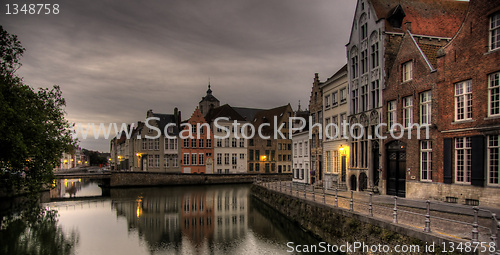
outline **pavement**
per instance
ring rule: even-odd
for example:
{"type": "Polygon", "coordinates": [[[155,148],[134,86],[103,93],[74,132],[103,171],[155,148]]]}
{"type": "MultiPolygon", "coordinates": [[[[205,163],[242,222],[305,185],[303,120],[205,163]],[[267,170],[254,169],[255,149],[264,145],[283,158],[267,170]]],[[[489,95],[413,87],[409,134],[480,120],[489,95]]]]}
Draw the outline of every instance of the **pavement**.
{"type": "MultiPolygon", "coordinates": [[[[325,196],[324,203],[334,207],[338,207],[350,210],[352,205],[352,211],[389,222],[393,222],[397,219],[397,224],[405,225],[423,231],[426,225],[426,219],[430,220],[430,228],[433,233],[461,240],[465,242],[471,242],[476,232],[479,241],[491,243],[491,236],[497,232],[498,221],[493,220],[492,214],[496,214],[498,219],[500,215],[500,208],[483,207],[479,206],[477,223],[474,216],[474,206],[463,205],[436,201],[430,201],[430,209],[427,217],[427,202],[422,200],[403,198],[397,197],[397,205],[395,211],[395,197],[387,195],[373,194],[371,206],[370,205],[370,192],[352,192],[352,204],[351,201],[351,191],[337,191],[337,196],[335,196],[335,190],[325,190],[325,196]],[[369,212],[371,207],[372,215],[369,212]]],[[[288,182],[281,182],[281,192],[304,199],[304,198],[318,202],[323,202],[323,189],[314,188],[314,197],[312,185],[306,185],[294,183],[290,192],[291,183],[289,180],[288,182]]],[[[276,191],[280,191],[280,182],[270,182],[269,187],[276,191]]]]}

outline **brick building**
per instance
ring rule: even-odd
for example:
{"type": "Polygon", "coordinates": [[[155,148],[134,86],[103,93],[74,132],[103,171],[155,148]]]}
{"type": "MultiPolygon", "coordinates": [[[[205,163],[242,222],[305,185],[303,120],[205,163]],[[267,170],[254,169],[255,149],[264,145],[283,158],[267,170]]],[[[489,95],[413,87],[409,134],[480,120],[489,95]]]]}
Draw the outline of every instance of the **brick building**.
{"type": "Polygon", "coordinates": [[[349,119],[351,126],[357,123],[361,124],[350,136],[350,163],[349,170],[351,174],[347,182],[348,186],[351,190],[358,190],[371,189],[385,193],[385,179],[381,178],[382,156],[383,148],[380,148],[383,141],[375,136],[375,127],[386,120],[381,119],[383,102],[382,95],[388,77],[405,32],[403,24],[409,21],[412,25],[412,32],[414,36],[431,36],[436,40],[445,40],[453,36],[462,22],[468,3],[460,1],[414,0],[393,1],[389,0],[358,0],[348,44],[346,46],[349,82],[348,99],[350,104],[349,119]],[[353,139],[354,135],[359,139],[353,139]]]}
{"type": "Polygon", "coordinates": [[[254,138],[248,140],[248,173],[292,173],[292,142],[291,137],[288,137],[289,131],[289,119],[292,115],[292,109],[290,104],[267,110],[263,110],[256,113],[251,123],[254,126],[255,134],[254,138]],[[276,139],[274,139],[275,127],[279,127],[283,125],[281,131],[285,137],[284,138],[278,133],[276,139]],[[262,125],[262,137],[258,135],[258,128],[262,125]]]}
{"type": "Polygon", "coordinates": [[[436,177],[437,184],[424,186],[426,190],[419,197],[435,197],[439,199],[457,199],[460,203],[500,205],[499,189],[500,185],[499,176],[500,167],[499,160],[500,120],[500,89],[499,85],[500,67],[500,2],[492,0],[470,0],[466,17],[460,29],[451,42],[438,51],[438,74],[437,83],[439,102],[439,118],[437,126],[443,137],[443,158],[437,161],[436,167],[438,171],[442,170],[436,177]]]}
{"type": "Polygon", "coordinates": [[[445,45],[449,40],[436,40],[432,37],[416,36],[411,33],[411,23],[407,22],[405,26],[406,30],[391,68],[388,68],[388,75],[383,93],[384,104],[383,109],[383,119],[388,124],[383,130],[383,135],[388,137],[384,141],[382,154],[383,174],[386,185],[387,194],[412,197],[422,191],[420,183],[427,183],[438,180],[439,174],[435,169],[439,156],[436,146],[441,143],[440,134],[435,123],[438,121],[436,81],[437,76],[436,69],[437,62],[436,57],[438,49],[445,45]],[[413,123],[420,124],[422,128],[412,127],[413,123]]]}
{"type": "Polygon", "coordinates": [[[310,141],[310,158],[311,184],[320,183],[322,186],[321,181],[323,176],[322,171],[322,161],[323,159],[322,154],[323,150],[322,143],[323,139],[322,135],[323,109],[323,95],[322,91],[320,87],[320,82],[319,78],[318,73],[316,73],[313,81],[313,85],[311,91],[309,106],[310,115],[312,119],[312,123],[308,123],[312,129],[312,135],[310,141]]]}
{"type": "Polygon", "coordinates": [[[197,107],[191,117],[186,123],[191,124],[191,128],[187,125],[180,125],[184,126],[179,136],[186,136],[190,133],[193,134],[191,138],[182,139],[181,149],[182,157],[182,173],[205,173],[209,174],[214,173],[214,158],[213,135],[208,124],[200,111],[199,107],[197,107]],[[200,128],[197,127],[199,123],[200,128]]]}

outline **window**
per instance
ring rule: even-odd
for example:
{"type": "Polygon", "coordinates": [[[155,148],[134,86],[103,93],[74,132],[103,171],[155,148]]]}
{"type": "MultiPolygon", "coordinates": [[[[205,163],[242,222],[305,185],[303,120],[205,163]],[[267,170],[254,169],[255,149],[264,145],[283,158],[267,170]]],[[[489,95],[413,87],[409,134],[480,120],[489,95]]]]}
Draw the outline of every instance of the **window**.
{"type": "Polygon", "coordinates": [[[229,138],[225,138],[227,139],[224,139],[224,147],[229,147],[229,138]]]}
{"type": "Polygon", "coordinates": [[[222,147],[222,139],[217,139],[217,147],[222,147]]]}
{"type": "Polygon", "coordinates": [[[177,155],[173,155],[172,158],[172,167],[178,167],[178,157],[177,155]]]}
{"type": "Polygon", "coordinates": [[[243,148],[244,146],[244,141],[246,141],[242,138],[240,139],[239,140],[239,147],[243,148]]]}
{"type": "Polygon", "coordinates": [[[176,150],[178,149],[177,142],[176,138],[172,139],[169,139],[169,149],[172,150],[176,150]]]}
{"type": "Polygon", "coordinates": [[[245,159],[245,154],[244,153],[240,153],[240,159],[245,159]]]}
{"type": "Polygon", "coordinates": [[[359,113],[358,112],[358,98],[359,90],[360,89],[356,88],[352,90],[351,98],[351,109],[353,114],[359,113]]]}
{"type": "Polygon", "coordinates": [[[183,165],[189,165],[189,153],[184,153],[183,156],[183,165]]]}
{"type": "Polygon", "coordinates": [[[368,70],[368,54],[367,50],[365,50],[361,52],[361,74],[363,74],[367,72],[368,70]]]}
{"type": "Polygon", "coordinates": [[[432,103],[431,105],[432,100],[431,95],[431,91],[429,91],[421,93],[420,98],[420,123],[423,125],[430,125],[432,122],[432,103]]]}
{"type": "MultiPolygon", "coordinates": [[[[342,138],[343,136],[343,131],[342,129],[343,123],[347,121],[346,116],[346,114],[344,113],[340,115],[339,133],[339,136],[337,137],[342,138]]],[[[348,131],[347,129],[346,131],[348,131]]]]}
{"type": "Polygon", "coordinates": [[[224,161],[225,165],[229,165],[229,153],[225,153],[224,156],[224,161]]]}
{"type": "Polygon", "coordinates": [[[371,89],[371,101],[372,108],[378,108],[379,106],[380,95],[379,84],[379,80],[377,80],[371,83],[372,86],[371,89]]]}
{"type": "Polygon", "coordinates": [[[406,82],[412,80],[412,61],[408,61],[402,65],[402,82],[406,82]]]}
{"type": "Polygon", "coordinates": [[[203,148],[204,146],[204,139],[199,139],[199,148],[203,148]]]}
{"type": "Polygon", "coordinates": [[[152,139],[148,139],[149,143],[149,150],[153,150],[154,148],[154,141],[152,139]]]}
{"type": "Polygon", "coordinates": [[[303,153],[303,146],[302,142],[300,143],[299,144],[299,155],[298,153],[299,157],[302,157],[303,153]]]}
{"type": "Polygon", "coordinates": [[[207,148],[211,148],[212,146],[212,144],[211,139],[207,139],[206,142],[206,146],[207,148]]]}
{"type": "Polygon", "coordinates": [[[500,72],[498,72],[488,76],[489,78],[489,115],[492,116],[499,115],[500,113],[500,85],[499,80],[500,72]]]}
{"type": "Polygon", "coordinates": [[[352,57],[351,58],[351,77],[352,79],[357,78],[358,74],[357,72],[358,68],[358,58],[357,54],[352,57]]]}
{"type": "Polygon", "coordinates": [[[293,150],[294,157],[297,157],[298,155],[297,153],[298,149],[298,144],[296,143],[293,144],[294,152],[293,150]]]}
{"type": "Polygon", "coordinates": [[[249,152],[249,160],[254,160],[254,151],[253,150],[249,150],[248,154],[249,152]]]}
{"type": "Polygon", "coordinates": [[[191,139],[191,146],[192,148],[196,148],[197,143],[196,145],[196,139],[191,139]]]}
{"type": "Polygon", "coordinates": [[[191,158],[192,162],[191,163],[192,165],[196,165],[197,163],[197,154],[196,153],[192,153],[192,157],[191,158]]]}
{"type": "Polygon", "coordinates": [[[394,100],[389,102],[388,103],[388,128],[391,129],[392,129],[392,127],[397,121],[397,110],[396,112],[397,107],[396,104],[397,104],[396,100],[394,100]]]}
{"type": "Polygon", "coordinates": [[[231,158],[232,160],[232,165],[236,165],[237,163],[237,154],[235,153],[233,153],[231,158]]]}
{"type": "Polygon", "coordinates": [[[372,68],[374,68],[378,67],[379,63],[379,56],[378,41],[371,46],[371,58],[372,68]]]}
{"type": "Polygon", "coordinates": [[[164,155],[164,166],[165,168],[169,168],[169,160],[167,156],[168,155],[164,155]]]}
{"type": "Polygon", "coordinates": [[[199,162],[198,160],[199,165],[204,165],[205,164],[204,159],[204,155],[205,157],[204,153],[200,153],[199,156],[199,162]]]}
{"type": "Polygon", "coordinates": [[[142,150],[147,150],[148,149],[147,146],[147,142],[148,140],[147,139],[143,139],[142,142],[142,150]]]}
{"type": "Polygon", "coordinates": [[[153,155],[149,155],[148,158],[148,165],[149,167],[153,167],[154,165],[154,159],[153,155]]]}
{"type": "Polygon", "coordinates": [[[189,146],[189,139],[187,138],[185,139],[184,140],[184,148],[188,148],[189,146]]]}
{"type": "Polygon", "coordinates": [[[328,173],[332,173],[333,171],[332,166],[333,168],[331,153],[331,151],[327,151],[326,154],[326,159],[327,167],[326,172],[328,173]]]}
{"type": "Polygon", "coordinates": [[[253,165],[253,163],[249,163],[249,171],[252,172],[253,170],[254,163],[253,165]]]}
{"type": "Polygon", "coordinates": [[[259,150],[255,150],[255,160],[260,160],[260,151],[259,150]]]}
{"type": "Polygon", "coordinates": [[[192,133],[195,134],[196,134],[196,125],[194,122],[191,127],[192,133]]]}
{"type": "Polygon", "coordinates": [[[217,153],[217,165],[222,165],[222,154],[221,153],[217,153]]]}
{"type": "Polygon", "coordinates": [[[334,165],[333,169],[334,173],[339,173],[340,163],[339,153],[338,151],[334,151],[333,160],[334,165]]]}
{"type": "Polygon", "coordinates": [[[471,80],[466,81],[455,84],[455,107],[456,119],[457,121],[471,119],[472,117],[472,84],[471,80]]]}
{"type": "Polygon", "coordinates": [[[154,155],[154,160],[155,158],[154,163],[154,167],[159,167],[160,165],[160,155],[154,155]]]}
{"type": "Polygon", "coordinates": [[[490,50],[494,50],[500,48],[500,12],[497,12],[490,16],[490,50]]]}
{"type": "Polygon", "coordinates": [[[326,95],[328,96],[325,96],[325,103],[324,101],[325,105],[325,108],[329,108],[330,106],[330,95],[326,95]]]}
{"type": "Polygon", "coordinates": [[[405,128],[409,128],[411,125],[413,121],[413,98],[414,97],[411,96],[403,98],[403,125],[405,128]]]}
{"type": "Polygon", "coordinates": [[[341,105],[342,103],[346,103],[347,102],[347,98],[346,89],[344,88],[340,90],[340,101],[341,105]]]}
{"type": "Polygon", "coordinates": [[[257,163],[255,165],[255,171],[260,171],[260,165],[261,164],[257,163]]]}
{"type": "Polygon", "coordinates": [[[431,176],[432,168],[432,142],[428,140],[424,140],[426,141],[421,141],[421,148],[420,152],[421,156],[420,167],[421,173],[420,177],[421,181],[431,181],[432,179],[432,174],[431,176]]]}
{"type": "Polygon", "coordinates": [[[271,145],[271,140],[267,140],[267,146],[270,147],[271,145]]]}
{"type": "Polygon", "coordinates": [[[368,24],[364,23],[361,26],[361,39],[363,40],[367,38],[367,25],[368,24]]]}
{"type": "Polygon", "coordinates": [[[368,85],[366,84],[361,87],[361,111],[363,112],[367,110],[368,110],[368,85]]]}
{"type": "Polygon", "coordinates": [[[500,139],[500,135],[491,135],[489,136],[488,137],[488,144],[487,148],[488,152],[488,184],[493,185],[498,185],[500,184],[499,180],[500,162],[499,154],[500,152],[500,145],[499,141],[500,139]]]}
{"type": "Polygon", "coordinates": [[[456,183],[470,184],[471,180],[471,139],[472,138],[468,137],[455,138],[455,169],[456,183]]]}
{"type": "Polygon", "coordinates": [[[237,147],[237,139],[236,138],[232,138],[232,144],[231,144],[233,148],[236,147],[237,147]]]}
{"type": "Polygon", "coordinates": [[[334,107],[338,105],[338,93],[336,90],[332,95],[332,106],[334,107]]]}

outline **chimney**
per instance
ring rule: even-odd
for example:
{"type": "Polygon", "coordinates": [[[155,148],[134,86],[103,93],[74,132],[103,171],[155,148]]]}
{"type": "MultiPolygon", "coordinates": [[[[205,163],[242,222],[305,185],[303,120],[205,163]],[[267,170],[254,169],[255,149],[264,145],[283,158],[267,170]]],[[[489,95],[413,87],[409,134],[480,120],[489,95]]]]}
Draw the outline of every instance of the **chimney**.
{"type": "Polygon", "coordinates": [[[405,24],[405,30],[411,32],[411,22],[409,21],[407,21],[403,24],[405,24]]]}

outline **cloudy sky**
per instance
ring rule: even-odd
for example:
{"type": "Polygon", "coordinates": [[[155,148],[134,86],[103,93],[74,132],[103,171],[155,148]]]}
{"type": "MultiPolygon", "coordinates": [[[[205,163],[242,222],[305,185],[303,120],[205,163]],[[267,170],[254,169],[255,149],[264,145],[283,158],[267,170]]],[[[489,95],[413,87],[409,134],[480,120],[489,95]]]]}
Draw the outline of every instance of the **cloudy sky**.
{"type": "MultiPolygon", "coordinates": [[[[161,113],[172,113],[175,106],[182,111],[183,120],[188,118],[206,92],[209,79],[215,96],[224,104],[243,107],[270,108],[290,103],[295,110],[299,100],[307,107],[314,73],[319,73],[320,79],[325,80],[346,63],[345,48],[350,31],[356,1],[334,0],[178,0],[113,1],[63,0],[43,3],[59,3],[59,15],[6,15],[6,4],[11,2],[2,0],[0,25],[11,34],[16,34],[26,49],[18,75],[24,77],[24,81],[33,87],[50,87],[55,84],[60,85],[67,104],[67,119],[74,123],[131,123],[144,120],[148,109],[161,113]]],[[[109,141],[102,138],[82,140],[81,147],[109,152],[109,141]]]]}

